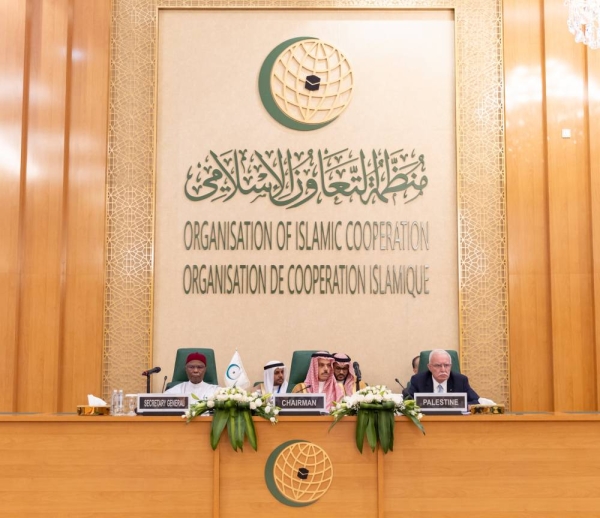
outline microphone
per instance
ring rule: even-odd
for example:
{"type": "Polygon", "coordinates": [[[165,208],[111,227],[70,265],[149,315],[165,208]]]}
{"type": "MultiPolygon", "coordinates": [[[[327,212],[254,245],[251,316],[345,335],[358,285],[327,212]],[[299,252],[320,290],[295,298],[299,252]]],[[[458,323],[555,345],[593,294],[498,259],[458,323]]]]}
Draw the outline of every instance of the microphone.
{"type": "Polygon", "coordinates": [[[166,385],[167,379],[167,375],[165,375],[164,378],[163,386],[162,391],[164,393],[166,385]]]}
{"type": "Polygon", "coordinates": [[[359,363],[355,361],[353,363],[353,368],[355,372],[357,381],[359,381],[362,379],[359,363]]]}
{"type": "Polygon", "coordinates": [[[307,384],[303,386],[305,387],[297,390],[295,390],[296,387],[293,388],[295,389],[291,392],[294,393],[300,393],[300,391],[305,389],[307,390],[313,387],[312,386],[311,384],[307,384]]]}
{"type": "Polygon", "coordinates": [[[159,367],[155,367],[153,368],[142,372],[142,376],[149,376],[155,373],[157,373],[161,372],[161,368],[159,367]]]}
{"type": "Polygon", "coordinates": [[[398,378],[395,378],[395,380],[400,386],[403,390],[407,390],[406,389],[401,383],[398,378]]]}
{"type": "Polygon", "coordinates": [[[353,361],[353,368],[355,372],[356,377],[355,381],[356,391],[358,392],[360,389],[360,384],[362,377],[359,365],[357,361],[353,361]]]}

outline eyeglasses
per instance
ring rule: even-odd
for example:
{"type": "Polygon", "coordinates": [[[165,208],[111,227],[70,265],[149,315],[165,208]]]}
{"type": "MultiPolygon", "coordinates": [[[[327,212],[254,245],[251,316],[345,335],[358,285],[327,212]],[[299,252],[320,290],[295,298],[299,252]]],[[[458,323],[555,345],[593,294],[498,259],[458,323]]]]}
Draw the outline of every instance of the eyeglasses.
{"type": "Polygon", "coordinates": [[[451,364],[446,363],[444,364],[431,364],[431,366],[437,369],[439,369],[443,368],[447,369],[451,367],[451,364]]]}

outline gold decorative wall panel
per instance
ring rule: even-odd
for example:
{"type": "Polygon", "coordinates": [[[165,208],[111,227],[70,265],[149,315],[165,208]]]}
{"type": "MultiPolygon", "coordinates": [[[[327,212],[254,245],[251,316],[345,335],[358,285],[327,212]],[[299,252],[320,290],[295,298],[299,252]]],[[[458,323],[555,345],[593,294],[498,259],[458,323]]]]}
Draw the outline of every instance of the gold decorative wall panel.
{"type": "Polygon", "coordinates": [[[456,56],[456,120],[458,192],[460,335],[461,363],[479,393],[502,403],[509,403],[506,239],[502,51],[501,0],[350,1],[302,1],[114,0],[112,21],[108,183],[107,188],[107,243],[103,391],[106,396],[112,388],[144,391],[144,382],[139,373],[150,365],[152,349],[153,237],[156,50],[159,8],[243,9],[451,9],[455,12],[456,56]]]}

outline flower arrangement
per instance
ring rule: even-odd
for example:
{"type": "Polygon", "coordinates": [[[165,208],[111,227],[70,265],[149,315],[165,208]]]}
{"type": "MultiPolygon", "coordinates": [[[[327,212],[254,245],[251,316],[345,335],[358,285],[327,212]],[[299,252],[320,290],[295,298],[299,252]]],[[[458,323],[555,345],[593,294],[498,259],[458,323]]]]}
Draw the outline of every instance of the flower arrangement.
{"type": "Polygon", "coordinates": [[[182,416],[188,423],[198,416],[213,409],[214,413],[210,436],[211,446],[214,451],[217,447],[223,430],[227,427],[230,442],[234,450],[243,450],[243,445],[246,435],[253,449],[257,451],[257,437],[251,415],[257,415],[275,424],[279,413],[279,408],[271,404],[270,400],[271,394],[261,395],[257,392],[250,394],[244,390],[236,387],[218,389],[214,394],[202,400],[192,393],[192,397],[197,401],[192,404],[187,412],[182,416]]]}
{"type": "Polygon", "coordinates": [[[332,427],[345,416],[357,415],[356,442],[358,449],[362,453],[365,434],[370,447],[374,452],[378,439],[384,453],[393,451],[395,415],[403,415],[407,417],[425,434],[424,428],[421,423],[422,415],[414,400],[403,400],[402,394],[394,394],[386,387],[381,385],[367,387],[350,396],[346,396],[339,402],[334,402],[330,413],[335,419],[332,427]]]}

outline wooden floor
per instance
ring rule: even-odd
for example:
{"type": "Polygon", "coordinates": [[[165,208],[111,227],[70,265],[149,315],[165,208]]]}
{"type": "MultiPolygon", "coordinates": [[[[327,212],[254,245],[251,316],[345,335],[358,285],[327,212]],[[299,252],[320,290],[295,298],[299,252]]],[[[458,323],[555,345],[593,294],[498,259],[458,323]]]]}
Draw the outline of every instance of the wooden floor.
{"type": "Polygon", "coordinates": [[[282,418],[276,426],[257,419],[258,453],[247,447],[243,453],[233,452],[225,435],[216,453],[209,448],[210,419],[200,419],[187,426],[180,418],[154,417],[79,417],[70,415],[0,414],[0,517],[164,517],[331,517],[341,513],[346,517],[379,517],[422,516],[474,518],[527,517],[600,517],[600,416],[596,414],[548,414],[425,418],[426,437],[404,419],[397,419],[395,431],[395,451],[385,455],[367,450],[361,455],[354,444],[354,418],[345,419],[329,432],[330,417],[282,418]],[[289,507],[274,499],[265,482],[265,464],[275,448],[293,439],[311,442],[322,448],[332,461],[333,475],[329,489],[317,502],[305,507],[289,507]]]}

